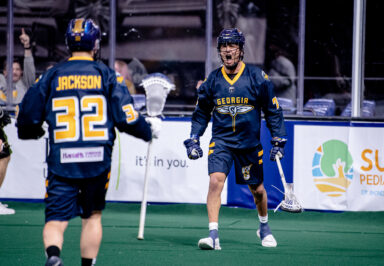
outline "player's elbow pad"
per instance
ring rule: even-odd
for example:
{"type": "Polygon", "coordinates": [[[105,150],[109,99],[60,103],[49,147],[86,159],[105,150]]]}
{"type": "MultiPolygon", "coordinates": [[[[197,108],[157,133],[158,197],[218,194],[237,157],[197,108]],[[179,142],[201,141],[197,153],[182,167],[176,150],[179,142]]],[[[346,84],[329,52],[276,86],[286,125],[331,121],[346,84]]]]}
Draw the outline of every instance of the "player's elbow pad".
{"type": "Polygon", "coordinates": [[[18,126],[18,135],[19,139],[38,139],[42,137],[45,133],[45,132],[40,125],[35,125],[33,126],[18,126]]]}
{"type": "Polygon", "coordinates": [[[152,135],[150,127],[146,121],[145,121],[144,117],[140,116],[135,124],[120,123],[115,126],[117,127],[119,131],[127,133],[133,136],[144,140],[145,141],[149,141],[152,139],[152,135]]]}

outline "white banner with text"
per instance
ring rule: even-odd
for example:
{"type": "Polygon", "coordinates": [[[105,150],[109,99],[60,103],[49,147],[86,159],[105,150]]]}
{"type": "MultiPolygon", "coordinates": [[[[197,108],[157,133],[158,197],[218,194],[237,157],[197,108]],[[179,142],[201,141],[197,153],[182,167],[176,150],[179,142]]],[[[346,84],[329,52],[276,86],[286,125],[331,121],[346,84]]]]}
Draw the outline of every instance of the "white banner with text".
{"type": "Polygon", "coordinates": [[[295,193],[305,209],[348,211],[384,211],[384,140],[382,127],[356,127],[295,125],[294,130],[294,179],[295,193]]]}
{"type": "MultiPolygon", "coordinates": [[[[189,136],[190,126],[190,121],[163,121],[159,139],[155,139],[153,143],[148,184],[148,202],[189,203],[205,203],[208,189],[209,180],[207,166],[207,154],[208,146],[211,135],[211,125],[209,125],[204,136],[200,139],[204,154],[203,158],[196,160],[188,160],[183,142],[189,136]]],[[[47,174],[47,167],[45,162],[47,147],[47,141],[46,137],[36,140],[18,140],[17,131],[13,121],[5,129],[10,144],[13,151],[4,182],[0,190],[0,198],[39,199],[43,199],[45,194],[45,178],[47,174]]],[[[114,201],[121,201],[140,202],[142,198],[148,143],[123,133],[118,133],[115,142],[112,160],[111,178],[107,195],[107,200],[114,201]]],[[[222,194],[222,203],[227,204],[227,188],[225,187],[222,194]]]]}

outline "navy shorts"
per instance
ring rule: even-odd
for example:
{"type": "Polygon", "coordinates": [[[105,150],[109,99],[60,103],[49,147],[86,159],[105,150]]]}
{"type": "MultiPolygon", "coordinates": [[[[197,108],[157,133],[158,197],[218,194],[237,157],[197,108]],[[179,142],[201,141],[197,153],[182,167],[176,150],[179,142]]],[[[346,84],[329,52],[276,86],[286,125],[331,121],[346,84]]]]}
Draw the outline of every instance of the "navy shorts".
{"type": "Polygon", "coordinates": [[[102,211],[105,207],[105,198],[109,182],[110,174],[110,169],[99,176],[91,178],[86,178],[78,179],[61,177],[49,172],[46,183],[46,189],[45,202],[46,206],[45,213],[45,221],[67,221],[75,217],[79,216],[84,219],[89,218],[94,211],[102,211]]]}
{"type": "Polygon", "coordinates": [[[224,145],[218,141],[211,141],[209,146],[208,161],[208,170],[209,174],[216,172],[222,172],[228,175],[233,163],[235,168],[236,184],[259,184],[263,183],[263,163],[262,159],[263,151],[261,145],[248,149],[232,149],[224,145]]]}

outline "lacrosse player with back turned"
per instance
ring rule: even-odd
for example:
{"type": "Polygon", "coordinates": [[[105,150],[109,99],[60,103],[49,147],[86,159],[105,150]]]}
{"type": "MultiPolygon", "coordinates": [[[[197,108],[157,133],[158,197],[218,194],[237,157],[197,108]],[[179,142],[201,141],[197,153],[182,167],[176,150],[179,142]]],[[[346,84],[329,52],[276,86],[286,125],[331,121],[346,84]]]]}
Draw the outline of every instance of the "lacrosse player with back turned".
{"type": "Polygon", "coordinates": [[[263,150],[260,140],[261,110],[265,113],[265,118],[272,137],[271,142],[273,146],[270,152],[270,159],[275,160],[276,153],[282,158],[284,154],[284,146],[287,141],[283,115],[274,92],[273,85],[266,74],[258,67],[247,65],[243,62],[245,38],[238,29],[224,29],[217,39],[217,49],[223,66],[213,71],[198,89],[198,102],[192,116],[190,138],[184,141],[187,152],[189,158],[194,160],[203,156],[203,152],[200,146],[199,137],[203,135],[210,120],[213,116],[212,131],[212,138],[209,145],[208,158],[208,170],[210,178],[207,200],[207,207],[209,223],[209,237],[200,239],[198,243],[199,249],[217,250],[221,249],[219,240],[218,225],[221,202],[221,194],[225,181],[233,163],[235,166],[236,184],[247,184],[254,198],[257,208],[260,225],[256,233],[261,240],[262,247],[276,247],[277,243],[271,232],[268,222],[267,194],[263,184],[263,150]]]}
{"type": "Polygon", "coordinates": [[[149,142],[159,132],[151,131],[152,123],[147,121],[133,108],[133,100],[123,79],[111,69],[101,62],[94,61],[95,54],[97,54],[101,37],[99,27],[90,19],[72,19],[69,24],[66,33],[66,44],[72,55],[67,61],[54,66],[44,73],[38,82],[29,89],[21,104],[17,120],[18,136],[22,139],[35,139],[44,135],[42,125],[45,120],[48,125],[50,148],[48,158],[48,175],[46,183],[45,212],[45,225],[43,231],[43,240],[47,257],[46,265],[62,266],[60,254],[63,245],[64,235],[69,220],[79,215],[82,219],[82,228],[80,240],[81,266],[95,265],[102,237],[101,213],[105,206],[105,198],[110,176],[112,149],[116,134],[114,128],[149,142]]]}

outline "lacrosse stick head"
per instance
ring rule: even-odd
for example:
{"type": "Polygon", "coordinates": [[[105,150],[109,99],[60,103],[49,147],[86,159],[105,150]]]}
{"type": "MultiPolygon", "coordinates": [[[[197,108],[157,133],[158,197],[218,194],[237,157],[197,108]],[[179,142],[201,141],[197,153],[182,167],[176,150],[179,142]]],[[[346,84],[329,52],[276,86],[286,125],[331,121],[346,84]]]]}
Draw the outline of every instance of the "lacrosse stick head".
{"type": "Polygon", "coordinates": [[[147,114],[150,116],[157,116],[161,115],[164,107],[167,96],[170,91],[175,89],[175,85],[171,82],[169,78],[164,75],[160,73],[153,73],[146,76],[142,81],[141,85],[144,87],[146,95],[146,102],[147,114]]]}
{"type": "Polygon", "coordinates": [[[294,213],[299,213],[303,212],[303,209],[301,205],[293,192],[293,184],[291,183],[286,183],[286,186],[284,194],[284,199],[280,204],[280,209],[283,211],[294,213]]]}

